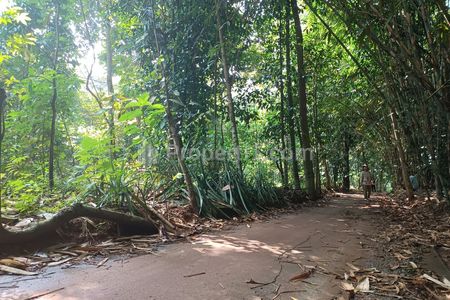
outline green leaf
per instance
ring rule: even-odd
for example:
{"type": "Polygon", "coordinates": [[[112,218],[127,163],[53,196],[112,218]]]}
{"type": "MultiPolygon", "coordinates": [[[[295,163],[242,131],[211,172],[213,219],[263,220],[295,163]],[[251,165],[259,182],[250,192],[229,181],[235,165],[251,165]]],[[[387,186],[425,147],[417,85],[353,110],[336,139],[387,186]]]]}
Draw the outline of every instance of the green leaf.
{"type": "Polygon", "coordinates": [[[123,122],[125,121],[129,121],[141,116],[142,116],[142,110],[138,109],[131,111],[125,113],[120,116],[119,121],[123,122]]]}

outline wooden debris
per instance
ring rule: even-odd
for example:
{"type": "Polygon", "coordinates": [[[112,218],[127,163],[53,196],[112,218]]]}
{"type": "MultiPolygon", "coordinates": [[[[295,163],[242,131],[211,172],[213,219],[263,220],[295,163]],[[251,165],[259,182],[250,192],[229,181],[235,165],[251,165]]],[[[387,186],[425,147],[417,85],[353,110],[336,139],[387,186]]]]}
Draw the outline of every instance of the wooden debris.
{"type": "Polygon", "coordinates": [[[106,258],[99,262],[96,267],[98,268],[104,265],[109,259],[109,257],[106,257],[106,258]]]}
{"type": "Polygon", "coordinates": [[[35,272],[24,271],[26,270],[18,269],[13,267],[2,265],[0,265],[0,271],[16,275],[32,276],[37,275],[39,274],[35,272]]]}
{"type": "Polygon", "coordinates": [[[201,272],[199,273],[192,274],[188,275],[184,275],[183,277],[188,278],[202,275],[206,274],[205,272],[201,272]]]}
{"type": "Polygon", "coordinates": [[[47,264],[48,267],[52,267],[61,265],[74,259],[74,257],[71,257],[57,261],[51,262],[47,264]]]}
{"type": "Polygon", "coordinates": [[[0,265],[8,266],[11,267],[24,270],[28,267],[26,263],[24,263],[24,262],[9,258],[5,258],[7,259],[0,259],[0,265]]]}

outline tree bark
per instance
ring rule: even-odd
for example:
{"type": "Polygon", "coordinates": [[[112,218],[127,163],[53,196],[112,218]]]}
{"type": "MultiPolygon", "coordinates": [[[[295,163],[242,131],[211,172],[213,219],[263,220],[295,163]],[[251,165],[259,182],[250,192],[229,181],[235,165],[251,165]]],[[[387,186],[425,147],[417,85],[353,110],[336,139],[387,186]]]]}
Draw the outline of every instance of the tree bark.
{"type": "Polygon", "coordinates": [[[280,95],[280,116],[281,136],[282,154],[280,168],[282,180],[283,187],[289,187],[289,180],[288,171],[289,173],[288,163],[286,157],[286,146],[285,109],[284,81],[283,80],[283,27],[282,20],[283,22],[282,7],[280,0],[279,17],[279,66],[280,70],[279,74],[278,87],[280,95]]]}
{"type": "MultiPolygon", "coordinates": [[[[313,114],[313,130],[315,142],[316,146],[315,147],[315,184],[315,189],[317,196],[321,195],[321,183],[320,164],[321,146],[320,148],[321,143],[321,139],[320,134],[318,128],[319,128],[318,123],[318,108],[317,85],[317,76],[314,72],[313,79],[313,84],[314,88],[313,95],[314,99],[313,114]]],[[[314,67],[317,69],[317,66],[314,67]]]]}
{"type": "Polygon", "coordinates": [[[322,161],[323,167],[324,165],[324,170],[326,181],[326,188],[327,190],[331,190],[332,187],[330,174],[329,169],[328,163],[325,157],[323,157],[322,161]]]}
{"type": "Polygon", "coordinates": [[[297,0],[290,0],[291,3],[296,33],[296,45],[298,80],[298,94],[300,114],[301,138],[301,142],[303,150],[303,158],[305,177],[306,185],[308,194],[313,198],[316,197],[314,179],[312,150],[310,140],[308,120],[307,102],[305,72],[303,52],[303,35],[299,16],[299,12],[297,4],[297,0]]]}
{"type": "Polygon", "coordinates": [[[239,140],[234,108],[234,104],[232,96],[232,85],[229,73],[229,68],[225,51],[225,45],[222,27],[223,26],[220,15],[221,9],[220,1],[216,0],[216,24],[218,32],[223,70],[226,89],[227,101],[228,114],[230,119],[231,125],[232,137],[237,168],[241,175],[243,175],[243,173],[240,149],[239,140]]]}
{"type": "Polygon", "coordinates": [[[29,229],[18,232],[12,232],[0,227],[0,245],[23,244],[31,243],[56,234],[56,230],[71,220],[76,218],[83,217],[93,218],[111,221],[121,225],[125,225],[148,230],[149,233],[158,233],[158,227],[151,222],[143,218],[113,211],[94,208],[84,206],[81,204],[76,204],[71,207],[63,209],[51,219],[43,222],[29,229]]]}
{"type": "MultiPolygon", "coordinates": [[[[185,162],[183,155],[183,149],[182,140],[177,127],[176,121],[173,115],[172,108],[172,103],[170,98],[170,94],[168,84],[169,80],[164,59],[161,63],[161,72],[163,83],[163,91],[165,98],[165,108],[169,129],[170,134],[173,141],[176,153],[177,159],[183,175],[187,190],[191,208],[194,213],[198,214],[199,212],[196,193],[194,187],[193,181],[190,173],[185,162]]],[[[167,51],[165,37],[163,36],[162,46],[160,44],[155,27],[153,31],[157,45],[157,50],[160,55],[166,54],[167,51]]]]}
{"type": "Polygon", "coordinates": [[[349,192],[350,188],[350,167],[349,162],[350,142],[350,137],[348,133],[344,131],[344,154],[343,152],[344,159],[343,180],[343,192],[349,192]]]}
{"type": "Polygon", "coordinates": [[[115,140],[115,126],[114,113],[115,97],[113,83],[113,75],[114,73],[112,57],[113,58],[112,42],[112,38],[111,33],[112,33],[111,22],[108,14],[105,18],[105,34],[106,52],[107,80],[107,92],[110,99],[109,106],[109,113],[108,130],[110,141],[111,148],[110,153],[111,160],[115,159],[114,149],[116,141],[115,140]]]}
{"type": "MultiPolygon", "coordinates": [[[[4,88],[0,88],[0,175],[2,170],[3,162],[2,150],[3,148],[3,141],[5,133],[5,113],[6,101],[7,97],[6,92],[4,88]]],[[[1,176],[0,179],[0,228],[2,228],[2,222],[1,224],[2,216],[2,194],[3,182],[1,176]]]]}
{"type": "Polygon", "coordinates": [[[398,154],[398,158],[400,163],[401,171],[402,174],[403,184],[407,192],[408,199],[413,199],[414,197],[412,186],[409,180],[408,169],[406,162],[405,154],[401,138],[400,139],[398,126],[397,117],[395,110],[391,106],[390,110],[391,122],[393,132],[394,142],[395,142],[398,154]]]}
{"type": "Polygon", "coordinates": [[[291,49],[290,40],[290,23],[291,11],[289,3],[289,0],[285,0],[287,1],[285,7],[286,14],[285,19],[285,33],[286,55],[286,72],[287,94],[287,122],[289,129],[289,134],[291,154],[292,164],[292,174],[294,181],[294,186],[296,189],[300,189],[300,182],[298,165],[296,149],[295,136],[295,124],[293,106],[292,82],[291,73],[291,60],[290,53],[291,49]]]}
{"type": "Polygon", "coordinates": [[[51,192],[54,187],[54,163],[55,149],[56,123],[57,111],[56,104],[58,95],[57,92],[57,82],[56,78],[58,69],[59,45],[59,38],[60,34],[59,21],[60,16],[59,9],[60,11],[59,1],[56,1],[55,24],[55,29],[56,43],[54,55],[53,60],[53,66],[52,87],[51,110],[52,113],[51,118],[50,141],[49,152],[49,174],[48,172],[49,180],[49,188],[51,192]]]}

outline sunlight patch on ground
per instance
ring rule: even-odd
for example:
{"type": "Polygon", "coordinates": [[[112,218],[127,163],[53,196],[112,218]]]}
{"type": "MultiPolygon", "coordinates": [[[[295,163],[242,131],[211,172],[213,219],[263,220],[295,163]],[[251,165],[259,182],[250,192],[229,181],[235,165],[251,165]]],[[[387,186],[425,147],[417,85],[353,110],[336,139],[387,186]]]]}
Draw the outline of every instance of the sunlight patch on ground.
{"type": "Polygon", "coordinates": [[[197,247],[192,249],[202,253],[207,253],[213,256],[218,256],[230,252],[251,253],[263,251],[266,251],[276,255],[281,255],[283,252],[281,246],[274,246],[257,240],[253,240],[237,238],[229,236],[223,236],[221,237],[209,235],[205,235],[200,239],[191,242],[195,245],[200,245],[205,247],[197,247]]]}

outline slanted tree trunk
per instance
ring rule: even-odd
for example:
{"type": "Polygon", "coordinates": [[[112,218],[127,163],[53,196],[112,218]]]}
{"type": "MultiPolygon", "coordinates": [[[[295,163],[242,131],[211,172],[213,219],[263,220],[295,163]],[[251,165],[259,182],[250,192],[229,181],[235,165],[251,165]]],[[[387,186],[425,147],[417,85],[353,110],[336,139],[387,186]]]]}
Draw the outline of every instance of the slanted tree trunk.
{"type": "Polygon", "coordinates": [[[50,135],[49,158],[49,174],[48,172],[49,180],[49,188],[51,192],[54,187],[54,165],[55,147],[56,125],[57,110],[56,106],[58,94],[57,93],[57,79],[56,79],[58,68],[59,48],[60,26],[60,15],[59,11],[60,9],[58,0],[56,1],[55,24],[55,41],[56,43],[53,60],[53,66],[52,87],[51,110],[51,124],[50,135]]]}
{"type": "Polygon", "coordinates": [[[280,70],[278,83],[278,87],[280,95],[280,110],[281,142],[282,147],[281,167],[281,174],[283,187],[289,187],[289,180],[288,171],[289,173],[288,163],[286,157],[286,146],[285,109],[284,81],[283,80],[283,27],[282,20],[283,22],[282,8],[282,4],[280,0],[279,17],[279,66],[280,70]]]}
{"type": "Polygon", "coordinates": [[[395,111],[392,107],[390,108],[391,122],[393,132],[394,142],[395,142],[398,154],[398,159],[399,159],[402,176],[403,184],[406,190],[409,199],[413,199],[414,197],[412,186],[409,180],[408,169],[406,162],[406,158],[401,138],[399,134],[399,129],[398,127],[397,116],[395,111]]]}
{"type": "Polygon", "coordinates": [[[286,56],[286,72],[287,94],[287,122],[289,129],[290,148],[291,152],[292,168],[292,174],[294,181],[294,186],[296,189],[300,189],[300,182],[298,165],[296,149],[295,136],[295,123],[293,105],[292,83],[291,72],[291,60],[290,53],[291,49],[290,40],[290,23],[291,11],[289,3],[289,0],[285,0],[287,1],[285,7],[286,14],[285,19],[285,34],[286,56]]]}
{"type": "Polygon", "coordinates": [[[63,225],[75,218],[84,217],[100,219],[111,221],[123,225],[130,226],[144,230],[150,234],[158,232],[158,227],[152,222],[140,217],[128,215],[123,213],[84,206],[81,204],[76,204],[73,206],[62,210],[51,219],[43,222],[29,229],[18,232],[12,232],[7,230],[0,226],[0,246],[4,245],[9,246],[32,243],[40,240],[44,238],[47,239],[51,236],[56,235],[56,231],[63,225]]]}
{"type": "Polygon", "coordinates": [[[228,114],[230,119],[231,125],[232,137],[234,149],[238,171],[242,175],[243,173],[240,149],[236,118],[235,117],[234,104],[232,96],[232,85],[229,72],[229,66],[227,60],[225,49],[225,45],[222,27],[223,25],[221,19],[221,1],[216,0],[216,22],[219,38],[224,77],[226,89],[227,101],[228,114]]]}
{"type": "Polygon", "coordinates": [[[299,16],[299,12],[297,4],[297,0],[291,0],[290,3],[291,3],[296,33],[296,48],[297,60],[298,82],[298,94],[300,114],[301,143],[303,148],[303,158],[305,177],[307,191],[310,196],[314,198],[316,196],[315,190],[313,166],[313,158],[309,132],[308,117],[307,105],[306,86],[303,50],[303,35],[299,16]]]}

